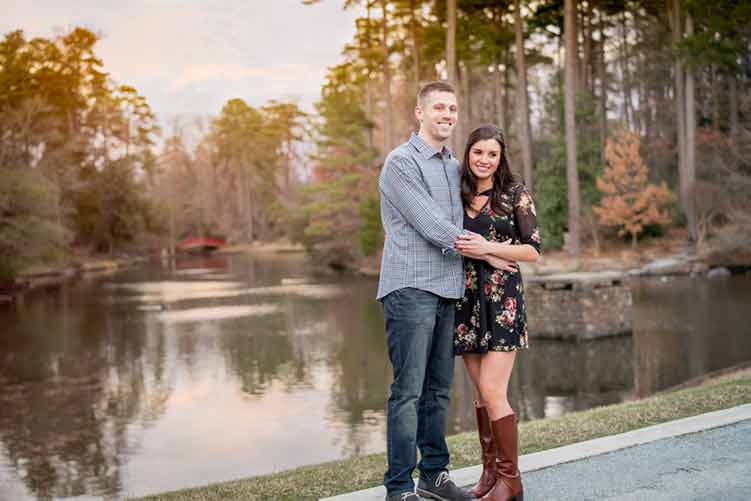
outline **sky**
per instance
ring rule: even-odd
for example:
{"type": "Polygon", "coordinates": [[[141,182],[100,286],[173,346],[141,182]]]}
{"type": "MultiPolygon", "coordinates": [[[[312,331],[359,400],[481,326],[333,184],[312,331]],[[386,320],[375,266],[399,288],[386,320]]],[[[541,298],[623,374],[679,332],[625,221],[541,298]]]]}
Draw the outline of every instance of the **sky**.
{"type": "Polygon", "coordinates": [[[75,26],[83,26],[103,36],[96,52],[103,60],[105,69],[117,83],[133,85],[146,98],[155,112],[162,118],[174,115],[216,115],[228,99],[242,98],[252,106],[260,106],[272,99],[297,102],[305,111],[312,111],[314,102],[319,98],[327,67],[342,62],[341,50],[352,38],[357,11],[342,11],[343,0],[324,0],[318,5],[306,6],[299,0],[38,0],[29,1],[0,0],[0,29],[3,35],[15,29],[23,29],[27,37],[38,36],[51,37],[75,26]]]}

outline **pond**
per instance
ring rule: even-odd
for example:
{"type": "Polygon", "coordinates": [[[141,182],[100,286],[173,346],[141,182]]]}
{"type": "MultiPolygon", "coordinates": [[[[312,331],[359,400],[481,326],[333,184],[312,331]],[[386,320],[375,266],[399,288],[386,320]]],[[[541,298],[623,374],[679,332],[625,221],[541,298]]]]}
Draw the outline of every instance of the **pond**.
{"type": "MultiPolygon", "coordinates": [[[[54,290],[29,292],[18,304],[0,308],[0,499],[111,498],[147,494],[273,472],[309,464],[385,450],[385,407],[391,375],[384,340],[381,307],[375,300],[376,280],[352,276],[322,277],[311,274],[309,264],[298,254],[274,256],[223,255],[151,264],[107,277],[81,280],[54,290]]],[[[536,419],[645,396],[719,369],[751,360],[751,276],[735,276],[721,280],[682,277],[634,282],[634,334],[578,343],[531,338],[531,349],[520,354],[510,387],[512,403],[522,420],[536,419]]],[[[457,363],[450,412],[450,433],[474,429],[471,387],[461,364],[457,363]]]]}

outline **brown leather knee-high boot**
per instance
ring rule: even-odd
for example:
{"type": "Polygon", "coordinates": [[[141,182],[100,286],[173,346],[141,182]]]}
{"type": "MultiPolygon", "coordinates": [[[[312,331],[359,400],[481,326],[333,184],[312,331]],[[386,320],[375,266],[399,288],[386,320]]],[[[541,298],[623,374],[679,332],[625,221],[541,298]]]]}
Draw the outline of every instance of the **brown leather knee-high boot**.
{"type": "Polygon", "coordinates": [[[476,498],[480,498],[489,492],[496,482],[497,461],[498,455],[493,436],[490,421],[486,407],[475,407],[478,433],[481,447],[483,470],[479,480],[469,491],[476,498]]]}
{"type": "Polygon", "coordinates": [[[518,437],[516,415],[510,414],[492,422],[491,426],[499,457],[497,464],[497,471],[496,482],[492,490],[485,495],[481,500],[492,501],[523,501],[523,489],[520,472],[518,468],[518,437]]]}

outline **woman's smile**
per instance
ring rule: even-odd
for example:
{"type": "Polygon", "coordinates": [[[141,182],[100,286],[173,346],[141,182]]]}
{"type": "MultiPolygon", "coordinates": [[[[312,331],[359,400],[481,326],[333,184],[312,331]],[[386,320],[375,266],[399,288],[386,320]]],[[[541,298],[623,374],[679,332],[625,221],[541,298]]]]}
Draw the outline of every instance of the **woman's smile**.
{"type": "Polygon", "coordinates": [[[498,167],[500,162],[501,152],[501,145],[493,138],[488,140],[481,140],[473,144],[469,152],[469,163],[474,174],[477,178],[486,179],[494,174],[498,167]]]}

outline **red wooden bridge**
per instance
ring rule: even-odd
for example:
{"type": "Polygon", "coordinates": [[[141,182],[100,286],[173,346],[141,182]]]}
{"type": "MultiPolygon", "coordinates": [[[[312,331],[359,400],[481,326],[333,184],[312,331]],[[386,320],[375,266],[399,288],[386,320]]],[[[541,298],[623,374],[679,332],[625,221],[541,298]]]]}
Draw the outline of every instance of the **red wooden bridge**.
{"type": "Polygon", "coordinates": [[[200,254],[210,253],[226,245],[226,240],[221,237],[188,237],[178,242],[176,248],[177,252],[200,254]]]}

